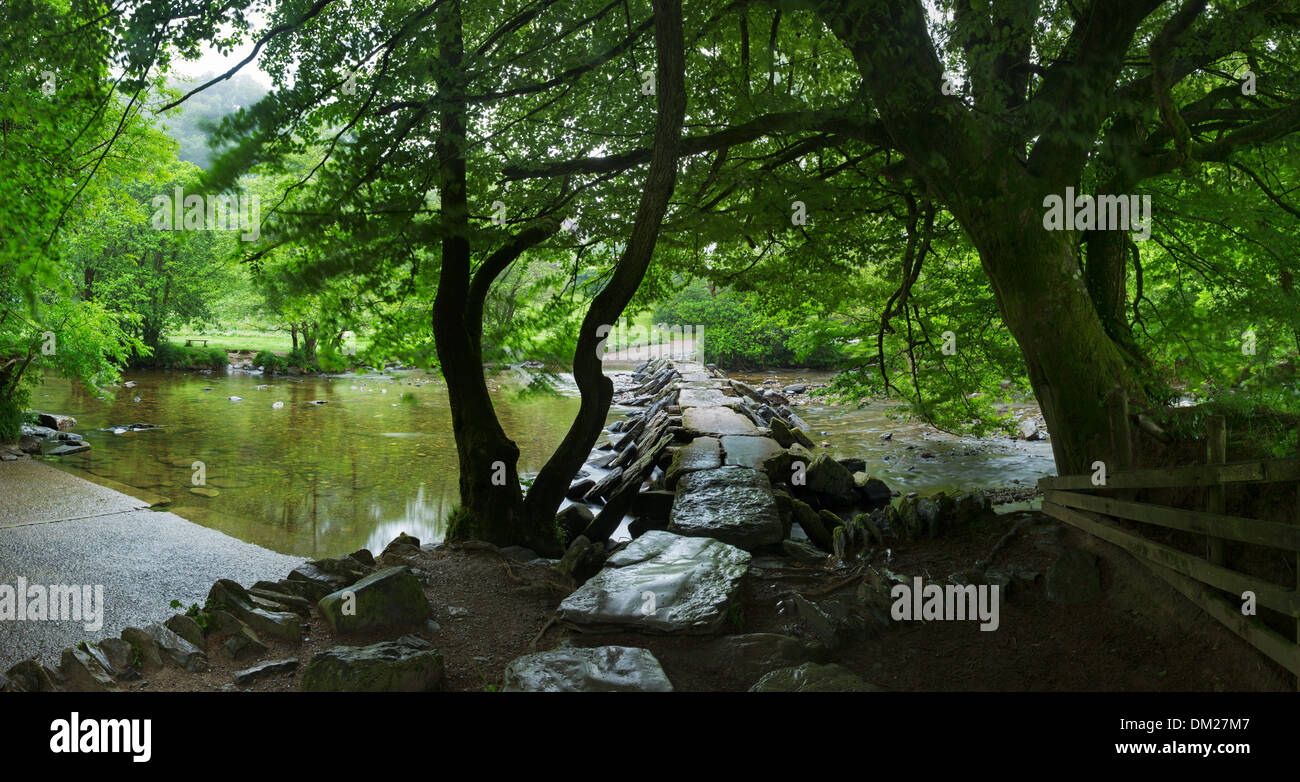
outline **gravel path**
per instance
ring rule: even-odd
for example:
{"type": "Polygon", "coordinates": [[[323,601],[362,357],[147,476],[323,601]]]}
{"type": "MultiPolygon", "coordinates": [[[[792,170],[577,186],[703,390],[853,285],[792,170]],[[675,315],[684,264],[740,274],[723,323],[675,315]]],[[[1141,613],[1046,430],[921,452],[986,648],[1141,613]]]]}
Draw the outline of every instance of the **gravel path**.
{"type": "Polygon", "coordinates": [[[247,585],[261,579],[278,580],[303,561],[280,554],[191,522],[172,513],[150,511],[142,501],[33,461],[0,463],[0,585],[16,588],[21,577],[30,585],[103,586],[103,627],[88,631],[85,621],[0,619],[0,670],[36,654],[46,663],[56,664],[62,649],[82,640],[116,636],[124,627],[164,620],[176,611],[168,606],[172,599],[201,603],[214,580],[225,577],[247,585]]]}

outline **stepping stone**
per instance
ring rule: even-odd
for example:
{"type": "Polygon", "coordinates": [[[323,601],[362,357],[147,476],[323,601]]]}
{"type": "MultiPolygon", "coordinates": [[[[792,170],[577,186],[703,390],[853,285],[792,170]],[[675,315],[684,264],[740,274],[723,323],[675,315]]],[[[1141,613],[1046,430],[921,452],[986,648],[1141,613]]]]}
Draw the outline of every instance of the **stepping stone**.
{"type": "Polygon", "coordinates": [[[503,691],[514,692],[671,692],[673,688],[657,659],[646,649],[617,646],[602,646],[593,648],[564,647],[519,657],[507,665],[503,691]]]}
{"type": "Polygon", "coordinates": [[[708,434],[733,435],[754,434],[758,428],[748,418],[726,407],[694,407],[683,411],[683,426],[688,429],[708,434]]]}
{"type": "Polygon", "coordinates": [[[648,531],[608,559],[604,568],[562,602],[557,612],[560,620],[579,631],[592,632],[631,630],[659,634],[710,634],[718,631],[726,618],[729,606],[736,597],[751,557],[746,551],[710,538],[682,536],[662,531],[648,531]]]}
{"type": "Polygon", "coordinates": [[[677,449],[671,464],[666,472],[665,486],[670,489],[675,488],[677,482],[684,474],[698,470],[715,469],[722,466],[721,442],[719,438],[699,437],[677,449]]]}
{"type": "Polygon", "coordinates": [[[776,670],[765,675],[754,685],[750,688],[749,692],[881,692],[881,688],[866,682],[851,671],[837,664],[820,665],[813,663],[807,663],[794,667],[789,667],[776,670]]]}
{"type": "Polygon", "coordinates": [[[726,466],[687,474],[678,482],[677,495],[670,517],[669,531],[681,535],[710,537],[746,550],[780,542],[785,534],[767,476],[763,472],[743,467],[726,466]]]}
{"type": "Polygon", "coordinates": [[[691,408],[702,408],[720,406],[733,402],[736,398],[727,395],[723,392],[714,388],[692,388],[688,387],[681,390],[678,402],[679,406],[684,409],[691,408]]]}
{"type": "Polygon", "coordinates": [[[721,439],[722,448],[725,453],[725,464],[741,466],[754,469],[762,469],[764,463],[767,459],[785,452],[783,448],[773,439],[769,437],[753,436],[726,436],[721,439]]]}

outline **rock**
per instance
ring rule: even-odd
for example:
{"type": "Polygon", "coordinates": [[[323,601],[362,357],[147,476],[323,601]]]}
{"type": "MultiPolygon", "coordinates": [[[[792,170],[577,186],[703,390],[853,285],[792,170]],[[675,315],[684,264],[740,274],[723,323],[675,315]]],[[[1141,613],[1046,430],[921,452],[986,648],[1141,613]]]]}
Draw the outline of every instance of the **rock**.
{"type": "Polygon", "coordinates": [[[75,692],[102,692],[119,690],[117,685],[108,671],[88,652],[81,649],[65,648],[62,653],[59,670],[65,680],[64,686],[65,690],[75,692]]]}
{"type": "Polygon", "coordinates": [[[503,691],[514,692],[671,692],[673,688],[657,659],[646,649],[618,646],[601,646],[591,648],[561,647],[548,651],[521,656],[507,664],[503,691]]]}
{"type": "Polygon", "coordinates": [[[318,600],[325,595],[343,588],[355,582],[355,578],[328,572],[308,561],[294,570],[288,575],[288,580],[298,582],[306,586],[296,587],[306,592],[306,597],[313,600],[318,600]]]}
{"type": "Polygon", "coordinates": [[[125,675],[132,669],[131,658],[131,646],[120,638],[106,637],[93,644],[107,660],[110,667],[110,672],[116,675],[125,675]]]}
{"type": "Polygon", "coordinates": [[[39,413],[36,415],[38,423],[42,426],[60,431],[69,431],[75,428],[77,422],[74,417],[65,415],[44,413],[39,413]]]}
{"type": "Polygon", "coordinates": [[[794,666],[810,661],[819,661],[826,655],[823,648],[791,636],[772,633],[751,633],[721,637],[707,646],[704,658],[710,668],[724,675],[731,676],[752,682],[773,669],[794,666]]]}
{"type": "Polygon", "coordinates": [[[579,501],[589,494],[595,486],[595,481],[590,478],[584,478],[574,482],[566,492],[566,498],[575,501],[579,501]]]}
{"type": "Polygon", "coordinates": [[[132,665],[148,674],[158,671],[163,667],[163,660],[162,651],[157,641],[147,632],[143,628],[129,627],[121,631],[120,638],[131,647],[131,655],[132,665]]]}
{"type": "Polygon", "coordinates": [[[290,673],[297,669],[300,661],[296,658],[287,658],[289,659],[268,662],[257,666],[239,671],[234,674],[233,680],[236,685],[245,685],[264,678],[290,673]]]}
{"type": "Polygon", "coordinates": [[[300,690],[306,692],[418,692],[435,691],[441,687],[445,670],[442,659],[437,651],[400,640],[364,646],[337,646],[315,655],[305,668],[299,682],[300,690]]]}
{"type": "Polygon", "coordinates": [[[743,435],[755,433],[756,427],[750,419],[726,407],[718,406],[709,407],[693,407],[683,411],[683,427],[708,435],[743,435]]]}
{"type": "Polygon", "coordinates": [[[169,660],[184,670],[191,673],[208,670],[208,660],[204,651],[161,624],[151,624],[142,629],[157,645],[164,661],[169,660]]]}
{"type": "Polygon", "coordinates": [[[1095,557],[1092,553],[1076,548],[1066,548],[1048,569],[1045,576],[1046,597],[1049,601],[1067,605],[1077,605],[1091,603],[1101,599],[1103,593],[1100,582],[1100,574],[1095,557]]]}
{"type": "Polygon", "coordinates": [[[725,620],[747,570],[750,556],[746,551],[710,538],[681,536],[669,532],[649,531],[608,558],[606,567],[563,601],[557,613],[561,621],[581,631],[628,630],[655,633],[706,634],[716,632],[725,620]]]}
{"type": "Polygon", "coordinates": [[[1025,419],[1018,424],[1018,432],[1021,438],[1025,440],[1033,440],[1037,439],[1038,429],[1036,422],[1031,419],[1025,419]]]}
{"type": "Polygon", "coordinates": [[[7,670],[4,675],[8,679],[8,683],[5,687],[6,691],[27,692],[54,692],[59,689],[52,675],[52,671],[35,660],[29,659],[18,662],[7,670]]]}
{"type": "Polygon", "coordinates": [[[220,494],[219,490],[208,487],[191,487],[188,492],[196,495],[211,498],[217,498],[220,494]]]}
{"type": "Polygon", "coordinates": [[[259,634],[296,644],[300,642],[302,637],[302,627],[300,617],[295,613],[270,611],[255,605],[252,598],[242,586],[228,579],[221,579],[216,582],[210,590],[208,597],[211,606],[222,608],[232,614],[259,634]]]}
{"type": "Polygon", "coordinates": [[[843,466],[851,473],[865,472],[866,468],[866,463],[864,459],[853,457],[839,458],[835,460],[843,466]]]}
{"type": "Polygon", "coordinates": [[[780,542],[783,536],[783,529],[767,476],[759,471],[743,467],[729,466],[689,473],[680,480],[670,517],[669,531],[680,535],[711,537],[740,548],[748,550],[780,542]]]}
{"type": "Polygon", "coordinates": [[[791,503],[794,519],[814,545],[828,552],[832,549],[832,534],[820,517],[819,513],[801,500],[794,498],[791,503]]]}
{"type": "MultiPolygon", "coordinates": [[[[90,450],[90,444],[82,442],[61,442],[49,448],[42,447],[44,455],[55,456],[69,455],[79,453],[90,450]]],[[[54,441],[45,441],[48,444],[54,441]]]]}
{"type": "Polygon", "coordinates": [[[232,660],[239,660],[255,658],[265,653],[269,648],[253,630],[247,626],[240,623],[233,633],[226,639],[221,648],[223,653],[232,660]]]}
{"type": "Polygon", "coordinates": [[[866,472],[860,472],[854,475],[855,483],[859,497],[870,507],[874,507],[888,505],[892,499],[892,490],[880,479],[867,476],[866,472]]]}
{"type": "Polygon", "coordinates": [[[247,590],[250,598],[256,601],[256,605],[278,612],[292,611],[305,618],[309,618],[312,601],[295,594],[289,594],[282,591],[275,585],[268,582],[259,582],[247,590]]]}
{"type": "Polygon", "coordinates": [[[787,667],[772,671],[761,678],[750,688],[749,692],[879,692],[884,690],[866,682],[849,670],[837,664],[827,664],[805,663],[795,667],[787,667]]]}
{"type": "Polygon", "coordinates": [[[376,572],[339,591],[330,594],[320,600],[318,605],[322,618],[335,634],[383,630],[421,626],[431,615],[431,609],[419,582],[408,567],[393,567],[376,572]]]}
{"type": "MultiPolygon", "coordinates": [[[[753,469],[763,469],[765,462],[772,457],[788,453],[773,438],[761,436],[725,436],[721,438],[722,449],[725,455],[724,464],[746,467],[753,469]]],[[[788,479],[789,472],[783,477],[788,479]]]]}
{"type": "Polygon", "coordinates": [[[804,393],[807,389],[807,384],[795,384],[793,385],[787,386],[782,390],[786,394],[797,394],[804,393]]]}
{"type": "Polygon", "coordinates": [[[503,558],[514,561],[526,563],[538,558],[537,553],[531,549],[521,546],[508,546],[500,549],[499,553],[503,558]]]}
{"type": "Polygon", "coordinates": [[[774,439],[784,448],[789,448],[793,445],[797,444],[810,449],[814,447],[814,443],[802,430],[790,426],[780,416],[774,416],[768,421],[774,439]]]}
{"type": "Polygon", "coordinates": [[[806,482],[805,489],[827,504],[838,505],[849,505],[853,503],[856,488],[852,473],[824,452],[816,455],[806,469],[806,482]]]}
{"type": "Polygon", "coordinates": [[[19,440],[18,445],[19,449],[24,453],[31,454],[39,454],[41,450],[41,440],[31,435],[22,435],[19,440]]]}
{"type": "Polygon", "coordinates": [[[638,492],[632,501],[631,512],[635,516],[658,520],[661,519],[666,521],[669,517],[675,498],[674,492],[662,490],[648,490],[638,492]]]}
{"type": "Polygon", "coordinates": [[[586,505],[575,503],[564,507],[556,516],[556,526],[562,533],[567,544],[571,546],[573,541],[583,533],[594,519],[594,514],[586,505]]]}
{"type": "Polygon", "coordinates": [[[782,540],[782,548],[786,555],[799,562],[810,565],[819,566],[825,564],[827,557],[827,553],[805,542],[790,539],[782,540]]]}
{"type": "Polygon", "coordinates": [[[721,439],[712,437],[699,437],[677,449],[669,467],[665,472],[664,486],[669,489],[675,489],[678,481],[682,476],[691,472],[702,470],[715,469],[722,466],[721,439]]]}
{"type": "Polygon", "coordinates": [[[367,549],[363,548],[348,555],[348,558],[354,560],[367,567],[375,568],[375,559],[372,553],[367,549]]]}
{"type": "Polygon", "coordinates": [[[168,619],[164,624],[169,629],[199,649],[204,648],[205,643],[203,630],[194,619],[186,615],[178,614],[168,619]]]}
{"type": "Polygon", "coordinates": [[[604,564],[606,558],[604,547],[594,545],[585,535],[579,535],[570,545],[556,567],[561,572],[571,577],[578,584],[584,583],[598,572],[604,564]]]}

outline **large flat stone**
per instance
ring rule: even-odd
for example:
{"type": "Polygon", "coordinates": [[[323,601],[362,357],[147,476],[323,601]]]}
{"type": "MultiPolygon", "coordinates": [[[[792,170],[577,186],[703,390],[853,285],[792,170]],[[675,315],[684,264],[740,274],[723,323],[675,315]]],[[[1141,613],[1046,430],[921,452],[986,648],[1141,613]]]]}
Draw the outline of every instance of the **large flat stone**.
{"type": "Polygon", "coordinates": [[[690,408],[722,406],[735,401],[735,397],[730,396],[715,388],[700,388],[686,387],[681,390],[677,404],[684,409],[690,408]]]}
{"type": "Polygon", "coordinates": [[[617,646],[602,646],[593,648],[563,647],[519,657],[507,665],[503,691],[514,692],[670,692],[673,688],[657,659],[646,649],[617,646]]]}
{"type": "Polygon", "coordinates": [[[765,461],[774,456],[784,453],[784,449],[773,439],[769,437],[753,436],[728,436],[721,438],[722,448],[725,453],[725,464],[742,466],[754,469],[762,469],[765,461]]]}
{"type": "Polygon", "coordinates": [[[785,534],[767,476],[759,471],[739,466],[725,466],[720,468],[689,473],[678,482],[677,495],[670,517],[669,531],[682,535],[711,537],[746,550],[780,542],[785,534]]]}
{"type": "Polygon", "coordinates": [[[718,406],[714,407],[694,407],[683,411],[683,427],[706,434],[729,435],[753,434],[757,428],[748,418],[726,407],[718,406]]]}
{"type": "Polygon", "coordinates": [[[665,474],[665,486],[671,489],[675,487],[678,480],[686,473],[707,469],[715,469],[722,466],[722,452],[720,438],[706,437],[699,437],[677,449],[672,462],[665,474]]]}
{"type": "Polygon", "coordinates": [[[557,614],[563,622],[581,631],[634,631],[663,634],[709,634],[718,631],[747,571],[750,555],[743,550],[710,538],[682,536],[662,531],[648,531],[608,559],[605,567],[561,603],[557,614]]]}

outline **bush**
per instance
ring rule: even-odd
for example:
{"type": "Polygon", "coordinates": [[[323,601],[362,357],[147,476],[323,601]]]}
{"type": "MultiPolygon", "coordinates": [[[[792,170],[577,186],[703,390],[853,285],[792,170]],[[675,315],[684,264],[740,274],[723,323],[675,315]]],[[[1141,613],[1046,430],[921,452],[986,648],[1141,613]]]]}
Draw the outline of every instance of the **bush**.
{"type": "Polygon", "coordinates": [[[167,341],[161,341],[151,357],[143,357],[138,355],[132,360],[132,365],[162,369],[222,369],[228,364],[228,357],[225,351],[216,347],[190,347],[167,341]]]}
{"type": "MultiPolygon", "coordinates": [[[[844,354],[838,345],[822,339],[811,343],[797,335],[810,332],[820,323],[806,324],[794,321],[787,313],[768,314],[761,310],[759,293],[720,289],[712,295],[706,286],[697,282],[682,290],[655,312],[654,322],[686,326],[704,325],[704,360],[728,369],[769,368],[799,365],[819,368],[836,366],[844,354]]],[[[824,329],[815,329],[824,334],[824,329]]]]}

